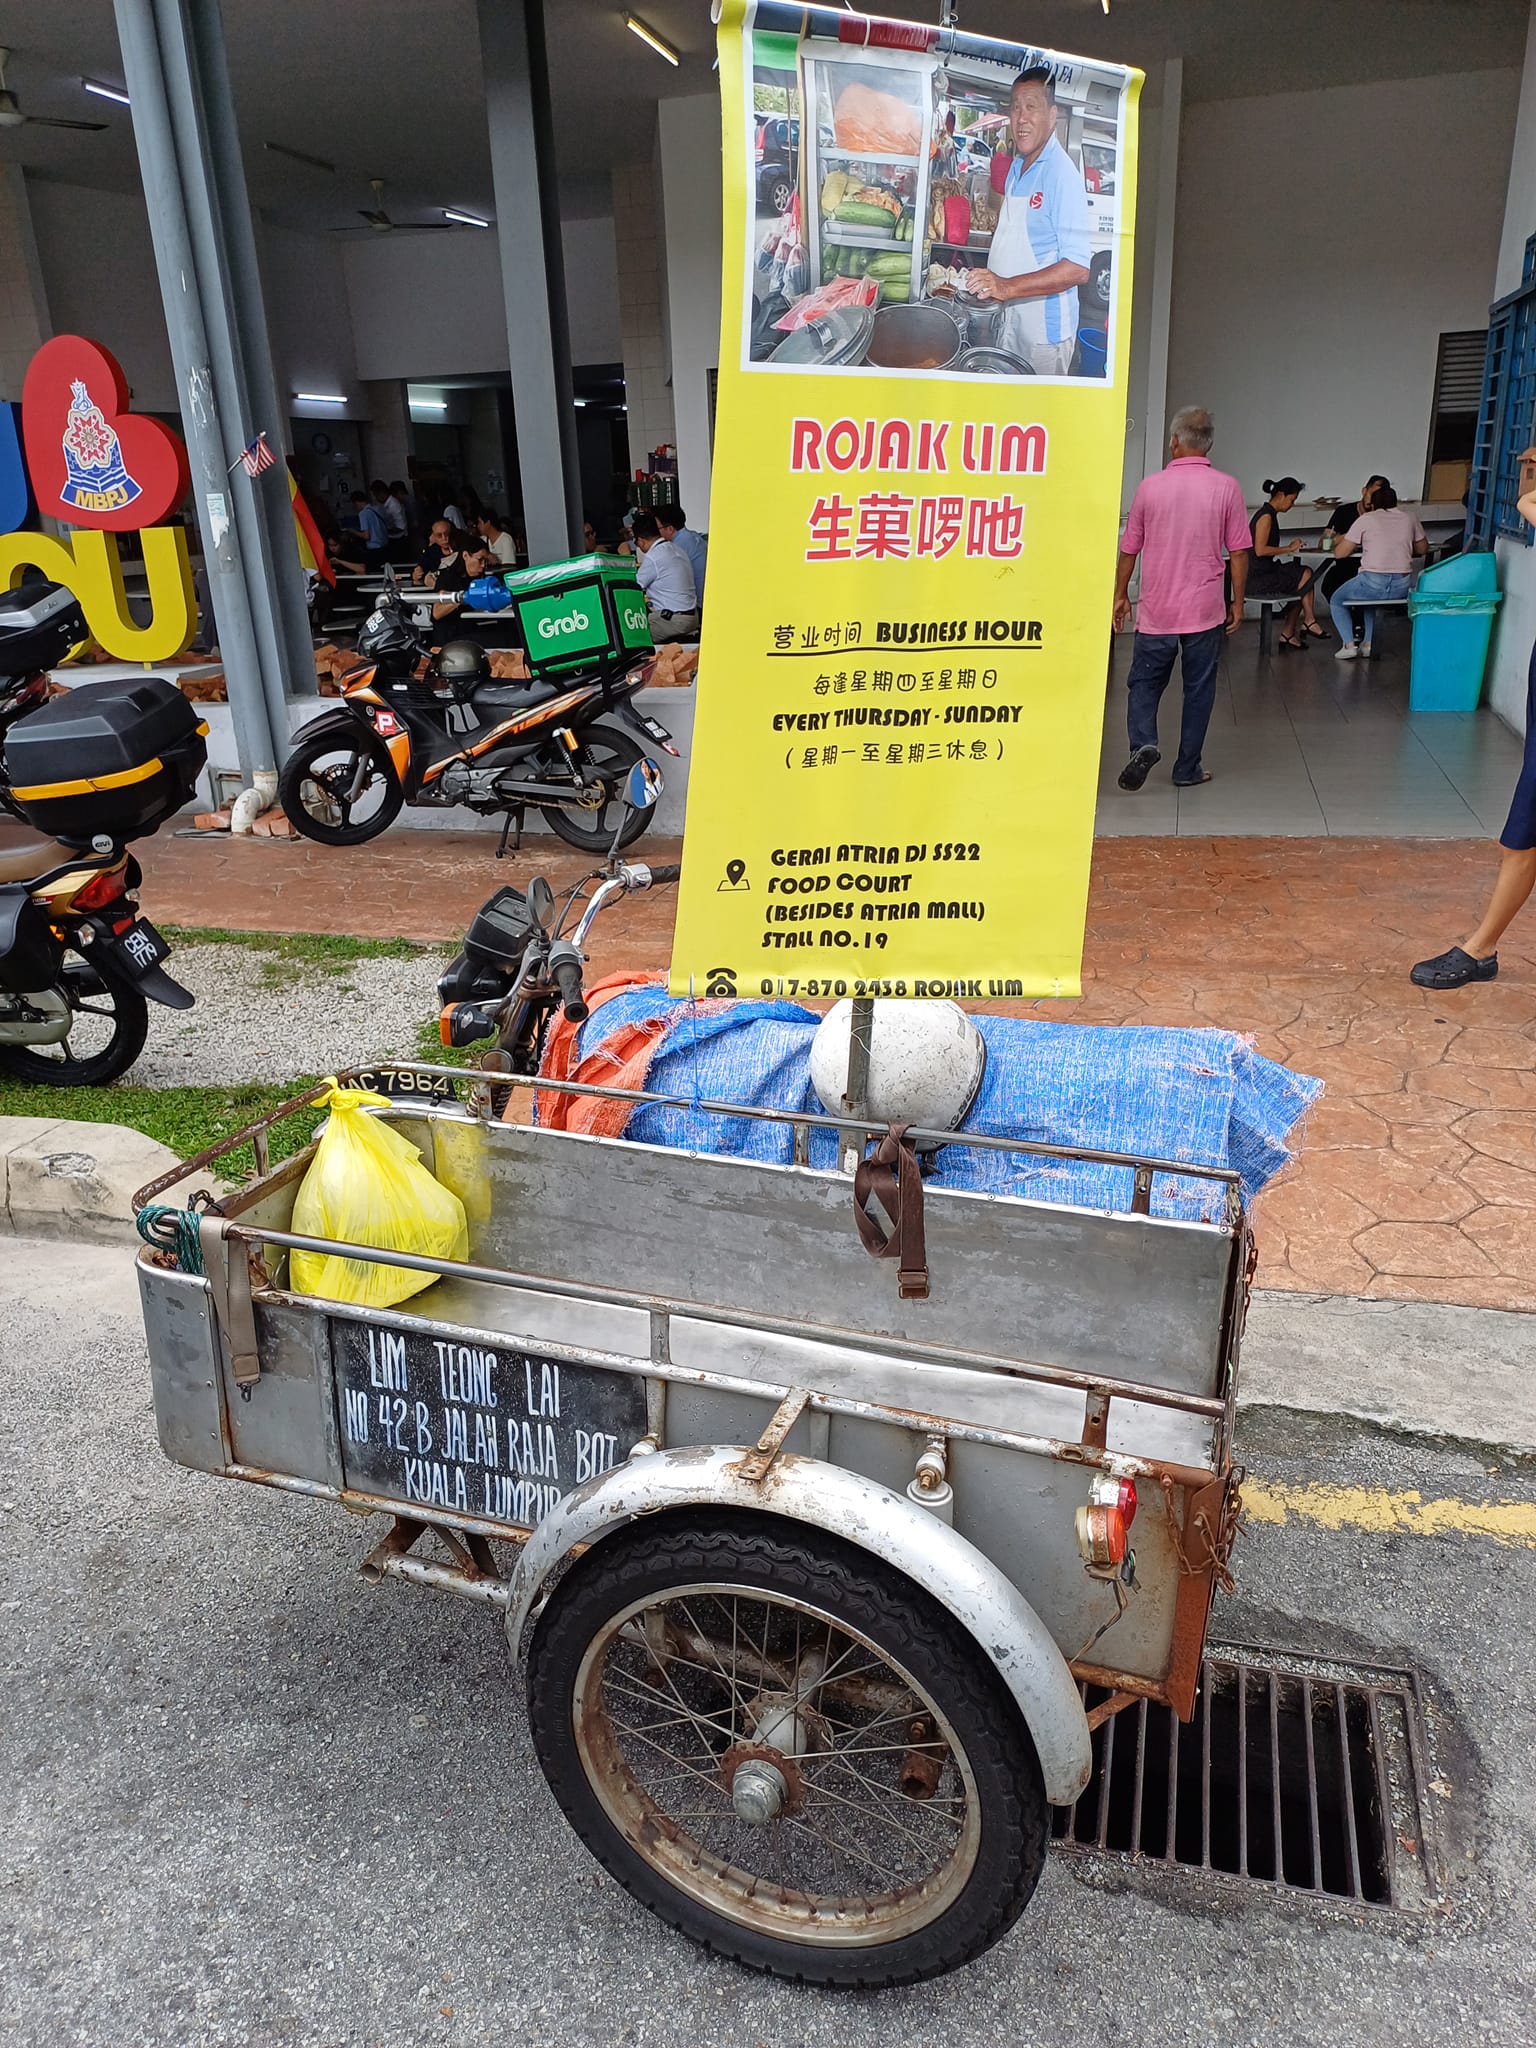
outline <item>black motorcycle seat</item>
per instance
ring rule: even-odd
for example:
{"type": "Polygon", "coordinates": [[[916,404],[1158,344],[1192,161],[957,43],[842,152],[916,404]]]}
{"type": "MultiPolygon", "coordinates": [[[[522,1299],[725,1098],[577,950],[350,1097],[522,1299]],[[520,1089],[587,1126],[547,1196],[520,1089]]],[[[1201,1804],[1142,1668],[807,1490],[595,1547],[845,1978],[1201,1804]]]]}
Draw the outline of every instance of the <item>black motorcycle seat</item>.
{"type": "Polygon", "coordinates": [[[51,838],[35,837],[0,847],[0,884],[27,882],[72,860],[79,860],[79,855],[51,838]]]}
{"type": "Polygon", "coordinates": [[[492,723],[499,717],[527,710],[542,696],[553,694],[547,687],[531,681],[523,682],[504,682],[481,685],[473,694],[472,707],[480,723],[492,723]]]}

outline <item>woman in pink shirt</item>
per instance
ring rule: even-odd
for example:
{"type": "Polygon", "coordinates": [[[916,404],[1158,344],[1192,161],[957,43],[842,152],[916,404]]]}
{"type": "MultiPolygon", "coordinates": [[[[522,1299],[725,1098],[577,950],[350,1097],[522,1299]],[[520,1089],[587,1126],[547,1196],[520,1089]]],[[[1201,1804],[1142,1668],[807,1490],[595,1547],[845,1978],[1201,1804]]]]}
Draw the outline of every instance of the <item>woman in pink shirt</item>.
{"type": "Polygon", "coordinates": [[[1366,611],[1363,649],[1355,646],[1353,617],[1348,605],[1373,599],[1388,600],[1407,596],[1415,561],[1427,553],[1427,540],[1418,519],[1399,507],[1396,492],[1385,481],[1376,487],[1370,510],[1360,516],[1333,548],[1336,558],[1343,560],[1360,548],[1361,571],[1336,589],[1330,599],[1330,612],[1342,644],[1334,657],[1343,661],[1373,654],[1374,612],[1366,611]]]}

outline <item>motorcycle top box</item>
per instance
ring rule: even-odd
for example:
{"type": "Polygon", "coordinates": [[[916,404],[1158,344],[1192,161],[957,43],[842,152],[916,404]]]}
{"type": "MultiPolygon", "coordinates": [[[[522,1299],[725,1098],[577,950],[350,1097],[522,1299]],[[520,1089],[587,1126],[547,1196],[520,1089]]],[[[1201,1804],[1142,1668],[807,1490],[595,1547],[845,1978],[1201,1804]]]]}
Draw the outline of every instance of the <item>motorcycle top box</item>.
{"type": "Polygon", "coordinates": [[[89,636],[80,605],[72,592],[57,583],[33,583],[0,594],[0,676],[21,676],[59,664],[75,644],[89,636]]]}
{"type": "Polygon", "coordinates": [[[161,678],[83,684],[18,721],[5,736],[2,759],[11,802],[31,825],[55,838],[84,845],[100,834],[121,841],[150,834],[190,800],[206,757],[207,725],[177,688],[161,678]]]}
{"type": "Polygon", "coordinates": [[[592,555],[509,573],[505,577],[531,676],[539,680],[571,674],[654,651],[644,599],[636,582],[633,562],[620,558],[592,555]]]}

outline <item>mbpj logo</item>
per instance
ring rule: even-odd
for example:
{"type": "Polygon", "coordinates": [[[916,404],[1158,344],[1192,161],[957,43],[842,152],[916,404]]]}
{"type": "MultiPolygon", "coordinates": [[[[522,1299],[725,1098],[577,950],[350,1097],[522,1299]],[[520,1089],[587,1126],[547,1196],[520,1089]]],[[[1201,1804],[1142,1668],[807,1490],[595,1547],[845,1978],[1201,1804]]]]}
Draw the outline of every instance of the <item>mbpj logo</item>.
{"type": "Polygon", "coordinates": [[[124,372],[107,348],[82,336],[64,335],[45,344],[31,360],[24,384],[18,436],[15,406],[0,405],[0,590],[30,567],[75,592],[94,638],[106,652],[124,660],[151,663],[168,659],[188,645],[197,619],[185,527],[159,524],[183,502],[188,488],[187,454],[178,436],[159,421],[132,412],[124,372]],[[147,586],[149,619],[140,623],[130,610],[115,533],[137,532],[147,586]],[[34,499],[39,512],[72,528],[67,540],[21,529],[34,499]]]}
{"type": "Polygon", "coordinates": [[[141,487],[124,468],[118,436],[91,398],[84,382],[72,379],[72,400],[61,443],[68,477],[61,495],[64,504],[80,512],[116,511],[142,496],[141,487]]]}

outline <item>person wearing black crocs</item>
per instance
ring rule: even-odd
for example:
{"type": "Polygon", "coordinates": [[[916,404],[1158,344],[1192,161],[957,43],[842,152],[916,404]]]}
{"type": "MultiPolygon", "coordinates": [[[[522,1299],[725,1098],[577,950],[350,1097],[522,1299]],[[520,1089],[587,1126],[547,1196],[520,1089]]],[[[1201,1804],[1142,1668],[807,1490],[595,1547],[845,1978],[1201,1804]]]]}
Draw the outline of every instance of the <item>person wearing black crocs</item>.
{"type": "MultiPolygon", "coordinates": [[[[1536,649],[1533,645],[1529,669],[1523,764],[1500,841],[1500,869],[1482,920],[1466,940],[1443,953],[1413,965],[1410,979],[1419,986],[1442,991],[1495,978],[1498,972],[1497,943],[1536,887],[1536,649]]],[[[1528,447],[1520,458],[1518,511],[1528,524],[1536,528],[1536,448],[1528,447]]]]}

